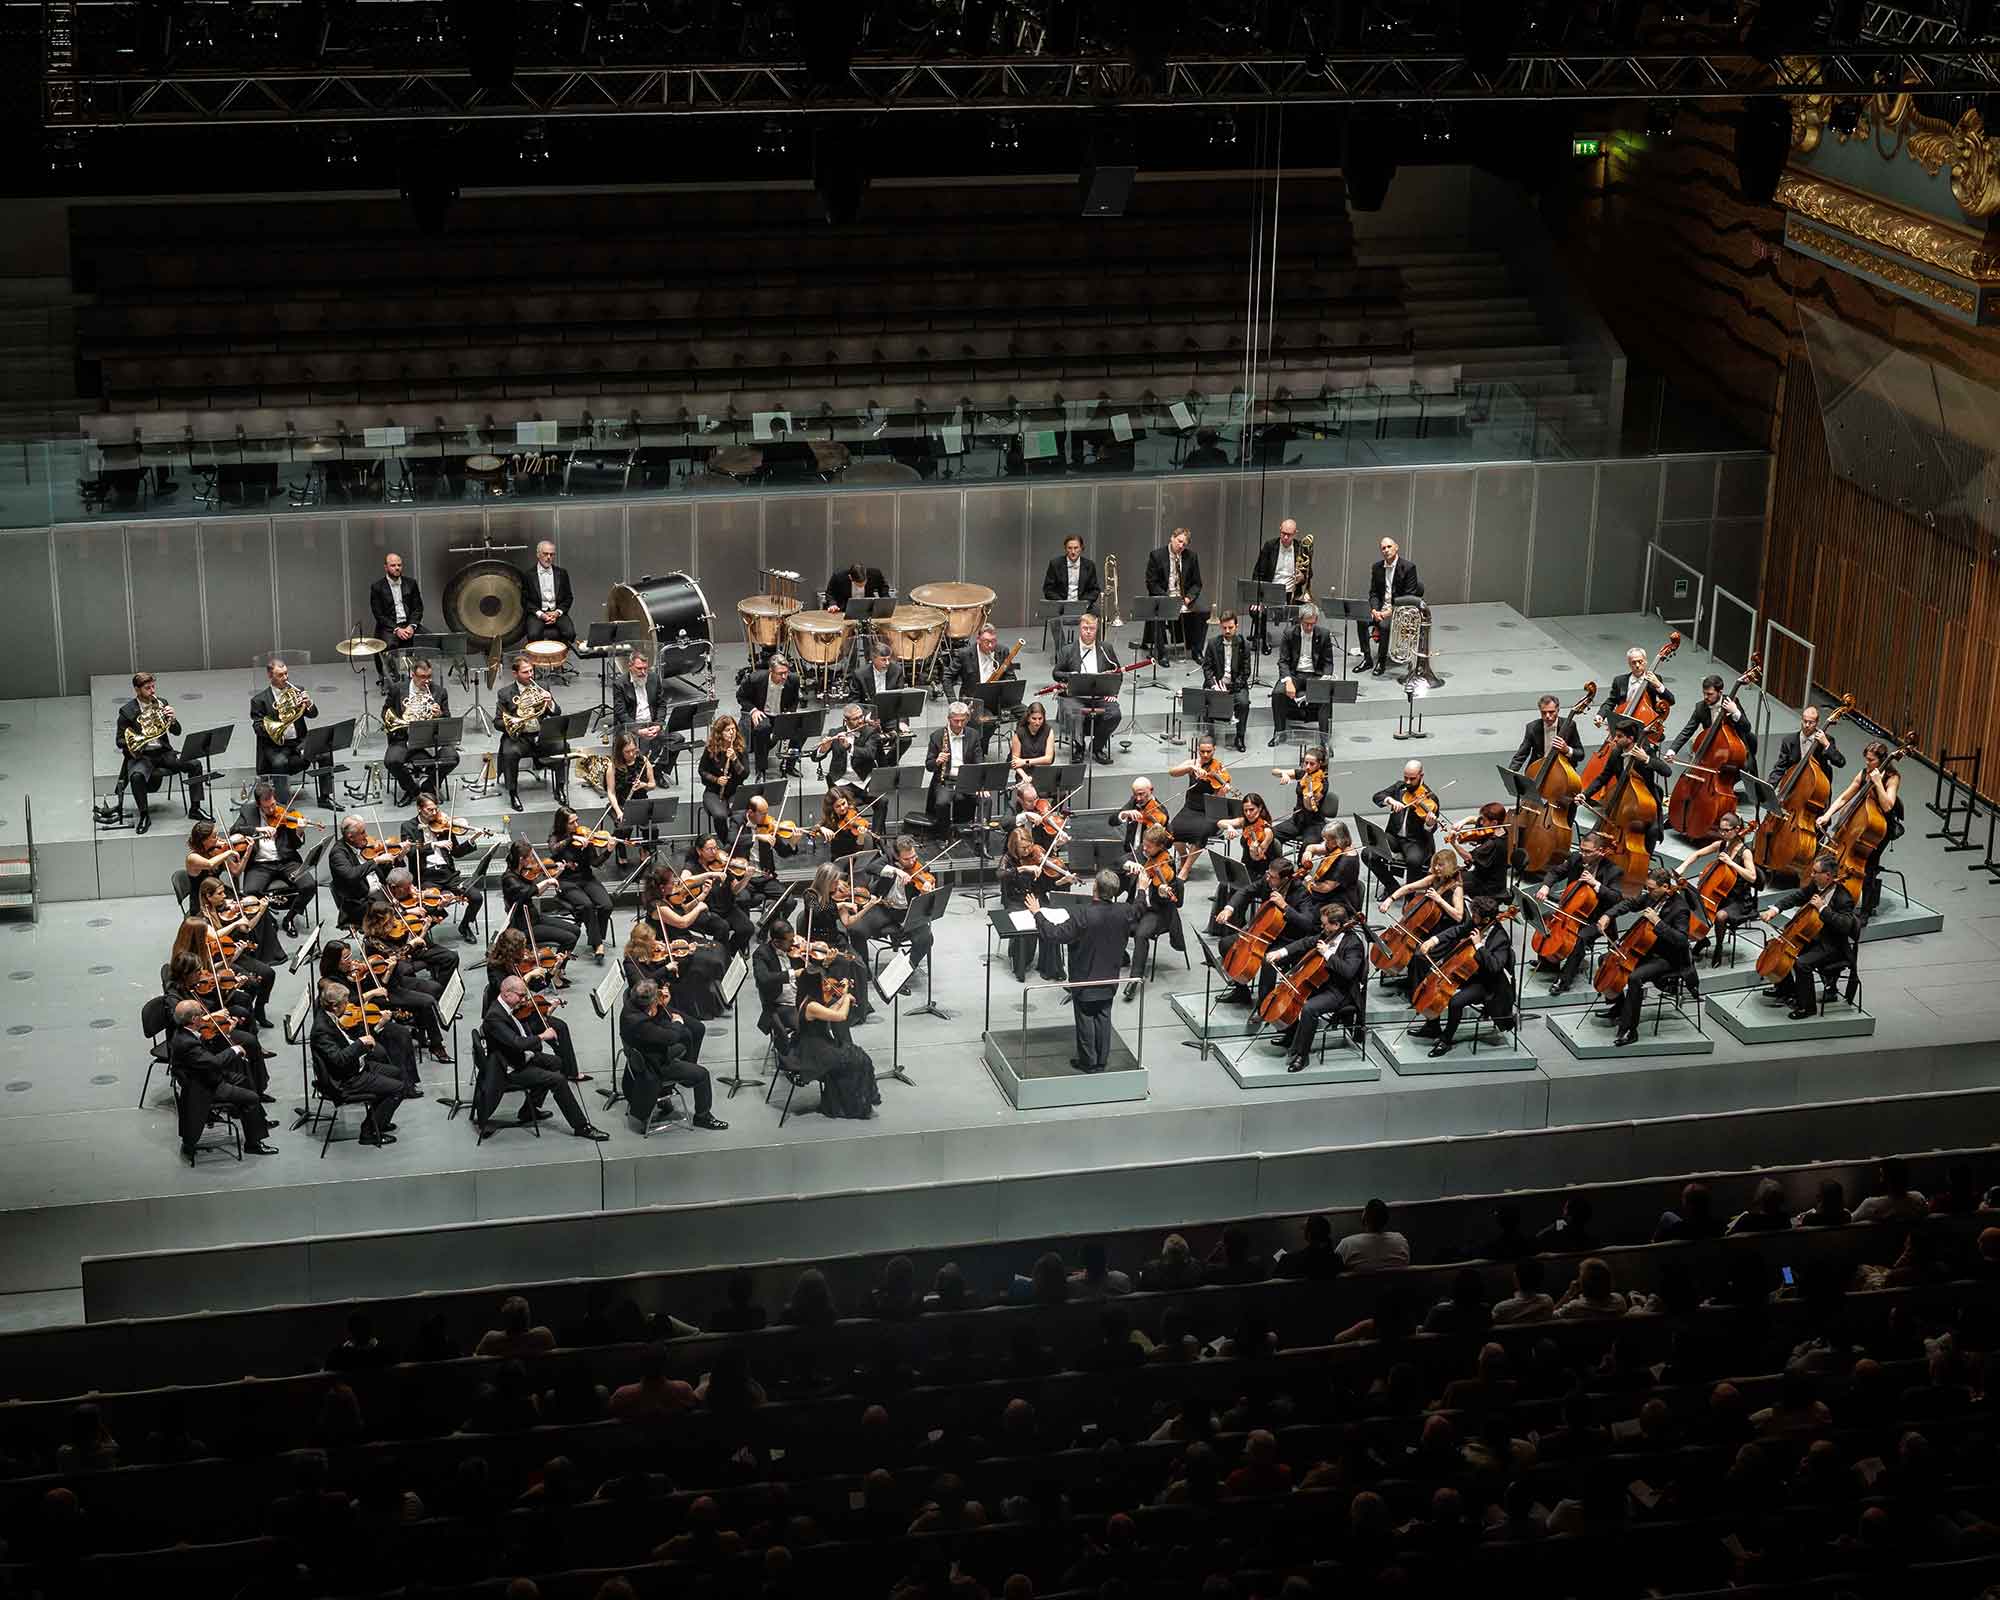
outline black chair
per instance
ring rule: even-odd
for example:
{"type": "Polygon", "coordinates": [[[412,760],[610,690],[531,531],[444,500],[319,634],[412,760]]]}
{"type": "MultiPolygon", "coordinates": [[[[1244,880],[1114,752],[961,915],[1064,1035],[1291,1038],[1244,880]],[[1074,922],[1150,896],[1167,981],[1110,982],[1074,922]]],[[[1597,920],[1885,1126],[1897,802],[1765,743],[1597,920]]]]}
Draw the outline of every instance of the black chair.
{"type": "Polygon", "coordinates": [[[484,1035],[476,1029],[472,1032],[472,1052],[475,1075],[474,1125],[477,1143],[482,1144],[488,1136],[508,1125],[531,1129],[536,1137],[540,1137],[540,1118],[522,1124],[517,1120],[507,1123],[497,1121],[495,1115],[504,1096],[514,1093],[526,1095],[526,1088],[512,1083],[495,1067],[489,1080],[490,1054],[484,1035]],[[490,1084],[491,1102],[486,1098],[490,1084]]]}
{"type": "MultiPolygon", "coordinates": [[[[180,1074],[172,1068],[167,1040],[172,1018],[172,1003],[163,995],[148,1000],[142,1009],[141,1025],[149,1040],[150,1058],[138,1103],[143,1110],[153,1066],[165,1066],[173,1092],[177,1134],[180,1123],[182,1086],[180,1074]]],[[[226,1128],[232,1142],[231,1147],[197,1142],[195,1154],[204,1149],[230,1148],[239,1164],[243,1158],[243,1144],[240,1120],[233,1106],[211,1101],[205,1119],[205,1126],[226,1128]]]]}
{"type": "Polygon", "coordinates": [[[338,1111],[347,1106],[368,1107],[369,1098],[343,1090],[327,1076],[317,1056],[307,1045],[307,1052],[311,1067],[311,1102],[306,1120],[315,1124],[324,1119],[327,1128],[322,1143],[321,1160],[325,1157],[338,1122],[338,1111]]]}
{"type": "Polygon", "coordinates": [[[184,917],[191,913],[193,890],[191,877],[185,870],[177,869],[171,874],[170,883],[174,896],[184,917]]]}
{"type": "Polygon", "coordinates": [[[767,1084],[766,1103],[768,1107],[779,1079],[787,1084],[787,1098],[781,1110],[780,1129],[788,1118],[794,1096],[799,1088],[817,1081],[799,1062],[796,1056],[788,1057],[778,1052],[774,1041],[767,1041],[767,1059],[772,1068],[772,1076],[767,1084]]]}
{"type": "MultiPolygon", "coordinates": [[[[138,1101],[138,1108],[144,1110],[152,1071],[157,1067],[164,1069],[169,1068],[170,1060],[167,1039],[172,1020],[172,1004],[163,994],[148,1000],[142,1008],[141,1027],[148,1040],[149,1060],[138,1101]]],[[[162,968],[162,982],[164,987],[166,969],[162,968]]]]}

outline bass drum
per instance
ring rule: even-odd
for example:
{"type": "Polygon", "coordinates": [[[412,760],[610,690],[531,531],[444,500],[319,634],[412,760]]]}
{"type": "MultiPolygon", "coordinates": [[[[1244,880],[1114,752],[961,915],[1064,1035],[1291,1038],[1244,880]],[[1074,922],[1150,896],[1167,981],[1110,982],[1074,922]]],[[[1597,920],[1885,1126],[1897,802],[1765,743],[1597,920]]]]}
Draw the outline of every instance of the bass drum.
{"type": "Polygon", "coordinates": [[[661,577],[645,576],[632,581],[613,585],[606,604],[606,619],[613,623],[637,621],[646,624],[659,644],[710,640],[713,616],[699,583],[683,572],[674,572],[661,577]]]}
{"type": "Polygon", "coordinates": [[[528,614],[528,594],[524,575],[508,562],[496,559],[473,562],[460,570],[448,583],[444,604],[445,614],[455,630],[493,645],[504,645],[519,637],[525,629],[528,614]]]}

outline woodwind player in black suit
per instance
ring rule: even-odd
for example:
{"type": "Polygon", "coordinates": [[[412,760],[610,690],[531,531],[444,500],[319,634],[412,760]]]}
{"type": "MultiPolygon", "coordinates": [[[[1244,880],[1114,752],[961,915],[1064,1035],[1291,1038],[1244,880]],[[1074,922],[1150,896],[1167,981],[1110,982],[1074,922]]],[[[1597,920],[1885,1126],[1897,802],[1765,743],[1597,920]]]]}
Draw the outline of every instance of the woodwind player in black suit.
{"type": "MultiPolygon", "coordinates": [[[[1080,619],[1076,638],[1058,651],[1053,674],[1064,691],[1063,709],[1076,718],[1079,730],[1097,764],[1109,765],[1112,761],[1107,742],[1123,717],[1116,696],[1080,700],[1068,696],[1067,685],[1071,675],[1118,672],[1120,664],[1112,644],[1099,637],[1099,618],[1086,612],[1080,619]]],[[[1075,759],[1081,759],[1080,747],[1075,759]]]]}
{"type": "Polygon", "coordinates": [[[1325,676],[1331,666],[1336,645],[1330,632],[1320,626],[1316,609],[1309,604],[1300,608],[1296,622],[1286,628],[1279,647],[1278,676],[1272,692],[1273,735],[1268,742],[1272,748],[1285,742],[1285,730],[1290,721],[1316,721],[1305,702],[1306,682],[1313,677],[1325,676]]]}

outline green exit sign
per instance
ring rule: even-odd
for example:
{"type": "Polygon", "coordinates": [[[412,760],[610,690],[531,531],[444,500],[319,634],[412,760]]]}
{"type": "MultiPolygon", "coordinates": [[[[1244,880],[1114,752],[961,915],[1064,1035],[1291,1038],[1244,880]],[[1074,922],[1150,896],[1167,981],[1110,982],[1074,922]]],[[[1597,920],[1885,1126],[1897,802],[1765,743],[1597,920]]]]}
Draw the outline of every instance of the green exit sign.
{"type": "Polygon", "coordinates": [[[1594,158],[1603,155],[1603,140],[1596,137],[1573,137],[1572,142],[1572,155],[1579,158],[1594,158]]]}

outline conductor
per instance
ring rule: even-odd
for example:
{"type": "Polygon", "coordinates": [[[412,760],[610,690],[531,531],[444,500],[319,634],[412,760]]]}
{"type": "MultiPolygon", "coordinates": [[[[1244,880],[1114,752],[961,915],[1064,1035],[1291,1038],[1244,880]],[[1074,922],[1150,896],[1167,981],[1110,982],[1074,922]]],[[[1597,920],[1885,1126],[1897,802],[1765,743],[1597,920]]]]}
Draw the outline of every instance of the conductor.
{"type": "Polygon", "coordinates": [[[1072,947],[1069,963],[1071,984],[1096,986],[1073,988],[1077,1055],[1069,1063],[1075,1071],[1099,1073],[1108,1065],[1112,1036],[1110,1014],[1125,950],[1138,917],[1138,905],[1113,903],[1124,890],[1118,873],[1100,868],[1093,881],[1093,899],[1087,904],[1073,905],[1062,923],[1050,921],[1035,895],[1024,896],[1023,905],[1036,919],[1037,933],[1042,939],[1072,947]]]}

